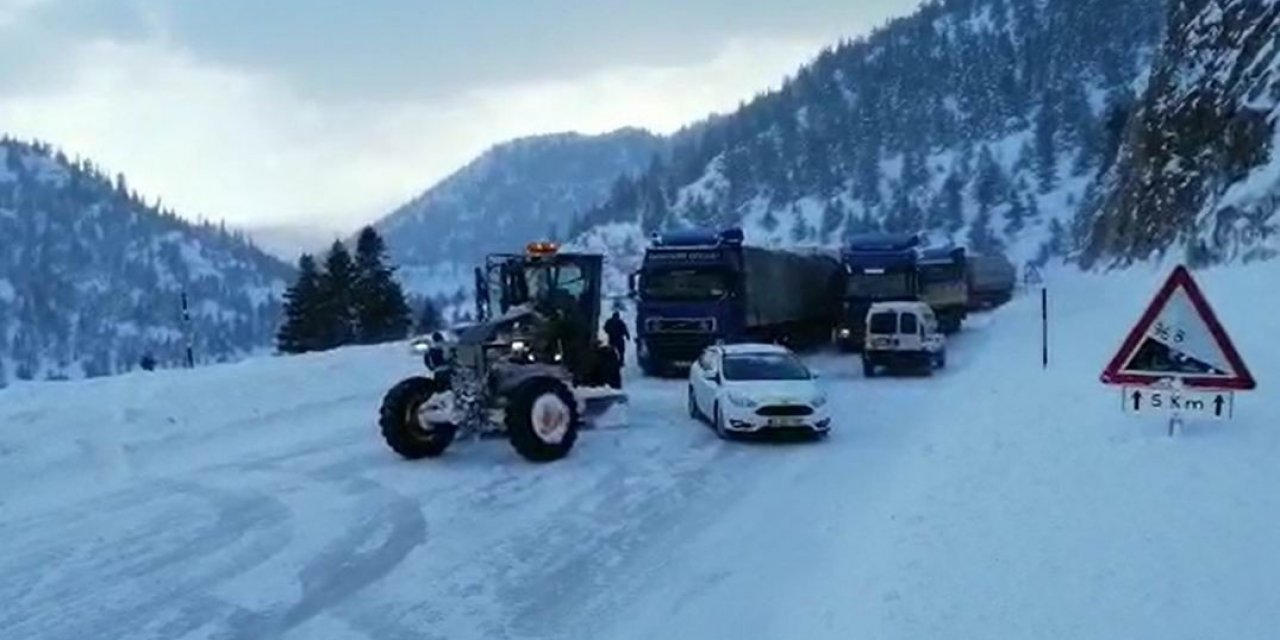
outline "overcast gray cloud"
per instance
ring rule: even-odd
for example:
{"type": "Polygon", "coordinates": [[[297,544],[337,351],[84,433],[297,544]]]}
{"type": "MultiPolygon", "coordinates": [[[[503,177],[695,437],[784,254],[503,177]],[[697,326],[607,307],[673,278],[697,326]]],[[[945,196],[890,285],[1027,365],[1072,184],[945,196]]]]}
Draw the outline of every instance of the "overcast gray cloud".
{"type": "Polygon", "coordinates": [[[345,227],[368,219],[447,173],[487,146],[512,136],[568,129],[599,132],[627,124],[667,130],[733,104],[774,83],[829,43],[865,32],[889,17],[912,10],[915,0],[745,2],[730,0],[647,0],[639,3],[578,0],[433,0],[426,2],[311,0],[172,2],[157,0],[0,0],[0,131],[44,138],[133,176],[136,183],[182,210],[247,225],[300,221],[345,227]]]}

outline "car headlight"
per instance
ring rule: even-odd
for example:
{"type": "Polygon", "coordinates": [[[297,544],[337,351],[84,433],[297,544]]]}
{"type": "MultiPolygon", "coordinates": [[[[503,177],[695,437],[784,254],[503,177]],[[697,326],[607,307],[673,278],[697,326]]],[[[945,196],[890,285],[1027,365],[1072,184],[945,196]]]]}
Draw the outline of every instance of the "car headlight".
{"type": "Polygon", "coordinates": [[[755,400],[748,396],[737,392],[729,392],[727,395],[727,399],[734,405],[739,407],[748,408],[754,407],[758,404],[755,400]]]}
{"type": "Polygon", "coordinates": [[[852,333],[850,329],[846,328],[841,328],[838,332],[839,337],[843,339],[847,339],[847,338],[851,337],[852,333]]]}
{"type": "Polygon", "coordinates": [[[818,394],[812,399],[811,404],[814,408],[821,408],[827,404],[828,398],[825,393],[818,394]]]}

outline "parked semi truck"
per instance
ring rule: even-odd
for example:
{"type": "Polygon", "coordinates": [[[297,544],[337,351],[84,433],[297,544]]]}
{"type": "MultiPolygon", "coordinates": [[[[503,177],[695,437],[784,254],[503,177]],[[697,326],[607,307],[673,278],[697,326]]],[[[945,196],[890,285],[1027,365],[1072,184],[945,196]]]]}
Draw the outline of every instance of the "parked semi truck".
{"type": "Polygon", "coordinates": [[[1004,255],[970,255],[967,260],[967,277],[969,288],[969,306],[971,310],[997,307],[1009,301],[1012,297],[1017,279],[1017,269],[1004,255]]]}
{"type": "Polygon", "coordinates": [[[840,263],[831,255],[746,246],[741,229],[720,231],[694,230],[655,234],[645,254],[641,269],[632,277],[631,288],[636,301],[637,360],[647,376],[677,373],[687,368],[706,347],[717,342],[768,341],[800,346],[826,341],[839,313],[840,263]]]}
{"type": "Polygon", "coordinates": [[[877,233],[857,235],[851,238],[841,252],[841,260],[844,272],[841,316],[835,335],[836,344],[844,351],[860,350],[864,341],[866,316],[870,306],[878,302],[919,300],[918,255],[920,238],[912,234],[887,234],[877,233]]]}
{"type": "Polygon", "coordinates": [[[941,332],[951,334],[959,331],[969,311],[969,289],[966,253],[964,248],[932,248],[919,251],[918,272],[921,300],[930,306],[936,316],[941,332]]]}

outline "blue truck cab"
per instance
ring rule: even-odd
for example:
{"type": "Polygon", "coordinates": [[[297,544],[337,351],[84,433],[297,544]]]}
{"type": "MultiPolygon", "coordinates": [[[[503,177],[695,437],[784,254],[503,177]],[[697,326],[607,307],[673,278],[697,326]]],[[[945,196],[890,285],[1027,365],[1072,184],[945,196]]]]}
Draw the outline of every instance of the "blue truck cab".
{"type": "Polygon", "coordinates": [[[865,319],[871,305],[878,302],[911,301],[919,299],[920,291],[918,264],[921,238],[913,234],[873,233],[851,237],[841,253],[841,262],[844,272],[841,318],[836,330],[835,341],[842,350],[851,351],[860,349],[865,336],[865,319]]]}
{"type": "Polygon", "coordinates": [[[647,375],[656,375],[674,369],[687,368],[709,346],[720,340],[731,341],[743,333],[742,299],[738,291],[741,280],[743,235],[737,228],[719,232],[704,230],[673,231],[654,235],[645,255],[641,268],[632,281],[633,294],[636,298],[636,345],[639,364],[647,375]]]}

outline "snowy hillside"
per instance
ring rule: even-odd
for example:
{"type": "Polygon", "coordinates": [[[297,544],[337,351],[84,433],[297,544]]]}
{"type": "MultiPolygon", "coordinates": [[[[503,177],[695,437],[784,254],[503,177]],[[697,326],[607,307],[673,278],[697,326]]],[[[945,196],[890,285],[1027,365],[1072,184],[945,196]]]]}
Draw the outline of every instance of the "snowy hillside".
{"type": "Polygon", "coordinates": [[[1143,260],[1155,253],[1173,249],[1194,263],[1271,258],[1280,250],[1274,239],[1280,228],[1280,86],[1280,3],[1275,0],[1196,0],[1177,3],[1148,91],[1127,133],[1121,158],[1101,189],[1100,214],[1094,226],[1087,259],[1105,261],[1143,260]]]}
{"type": "Polygon", "coordinates": [[[163,368],[181,363],[187,334],[181,315],[181,293],[188,294],[195,356],[201,362],[223,361],[265,348],[271,343],[279,316],[279,297],[291,269],[256,248],[242,236],[211,225],[193,225],[158,207],[141,201],[120,175],[113,181],[87,161],[72,161],[45,145],[21,143],[6,138],[0,141],[0,386],[11,380],[109,375],[134,368],[148,354],[163,368]]]}
{"type": "Polygon", "coordinates": [[[823,52],[778,91],[761,95],[735,112],[676,138],[670,160],[614,187],[610,200],[581,214],[573,228],[574,237],[609,222],[639,224],[644,232],[667,227],[744,225],[750,241],[763,244],[837,243],[849,234],[873,230],[925,232],[936,242],[966,244],[981,251],[1006,250],[1018,264],[1072,254],[1082,233],[1073,222],[1086,190],[1112,163],[1136,95],[1143,90],[1163,24],[1164,3],[1159,0],[976,0],[927,3],[916,14],[893,21],[868,37],[823,52]]]}
{"type": "Polygon", "coordinates": [[[563,134],[525,138],[497,146],[377,223],[376,228],[387,240],[393,261],[402,266],[401,277],[414,292],[431,295],[442,293],[443,285],[429,282],[434,278],[451,279],[436,272],[467,271],[489,252],[521,250],[526,242],[565,235],[572,215],[604,199],[617,177],[642,171],[661,148],[662,140],[642,130],[625,129],[599,136],[563,134]]]}
{"type": "Polygon", "coordinates": [[[1270,640],[1280,622],[1280,593],[1269,587],[1280,567],[1273,543],[1280,519],[1277,413],[1280,355],[1268,302],[1280,263],[1202,271],[1198,276],[1260,383],[1260,391],[1238,395],[1233,422],[1191,424],[1175,438],[1166,437],[1164,422],[1122,415],[1118,392],[1096,382],[1102,367],[1165,273],[1142,267],[1104,276],[1050,270],[1052,365],[1039,368],[1039,300],[1027,296],[975,321],[951,342],[951,365],[934,378],[862,379],[856,357],[822,353],[809,358],[829,392],[837,428],[825,443],[733,444],[686,417],[683,382],[628,378],[632,423],[626,428],[584,433],[570,458],[544,467],[525,463],[502,441],[463,442],[437,461],[405,462],[385,449],[372,422],[382,390],[417,367],[402,344],[52,385],[18,383],[0,395],[0,637],[54,640],[88,638],[510,638],[689,639],[1126,638],[1270,640]]]}

